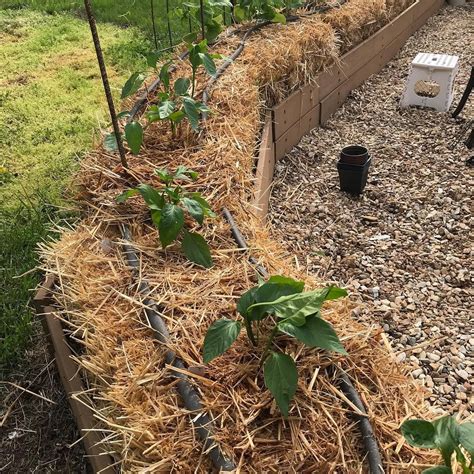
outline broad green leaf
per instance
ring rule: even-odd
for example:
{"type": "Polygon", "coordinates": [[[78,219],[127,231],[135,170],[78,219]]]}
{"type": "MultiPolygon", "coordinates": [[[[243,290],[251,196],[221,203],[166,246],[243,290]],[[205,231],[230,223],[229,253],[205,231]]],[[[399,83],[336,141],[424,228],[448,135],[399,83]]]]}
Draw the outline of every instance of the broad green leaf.
{"type": "Polygon", "coordinates": [[[151,209],[151,215],[152,221],[156,228],[159,228],[159,223],[161,219],[161,210],[153,209],[151,209]]]}
{"type": "Polygon", "coordinates": [[[201,225],[202,225],[204,218],[204,212],[202,206],[196,201],[192,199],[185,197],[182,200],[183,204],[186,208],[192,217],[201,225]]]}
{"type": "Polygon", "coordinates": [[[153,51],[146,54],[146,61],[148,66],[155,69],[157,62],[161,56],[161,53],[157,51],[153,51]]]}
{"type": "Polygon", "coordinates": [[[158,176],[162,182],[163,181],[165,183],[169,183],[173,180],[173,176],[169,171],[168,169],[164,168],[159,168],[154,170],[154,174],[158,176]]]}
{"type": "Polygon", "coordinates": [[[187,78],[178,78],[174,83],[174,93],[180,96],[186,95],[189,89],[191,84],[189,79],[187,78]]]}
{"type": "Polygon", "coordinates": [[[158,106],[156,105],[151,105],[146,113],[146,117],[149,122],[154,122],[160,120],[161,120],[158,106]]]}
{"type": "Polygon", "coordinates": [[[209,113],[212,111],[207,106],[202,103],[198,101],[195,102],[197,108],[199,112],[204,113],[209,113]]]}
{"type": "MultiPolygon", "coordinates": [[[[299,318],[308,316],[317,313],[325,300],[327,290],[317,290],[309,292],[292,294],[282,296],[275,300],[267,300],[267,302],[260,302],[255,304],[249,308],[253,315],[263,311],[266,313],[274,314],[278,317],[283,319],[291,317],[299,318]]],[[[263,285],[259,288],[262,288],[266,285],[263,285]]]]}
{"type": "Polygon", "coordinates": [[[131,115],[130,111],[126,111],[128,110],[124,111],[121,111],[121,112],[117,114],[117,119],[119,119],[119,120],[125,117],[127,117],[131,115]]]}
{"type": "Polygon", "coordinates": [[[150,209],[159,210],[161,211],[165,203],[164,198],[156,189],[151,186],[147,184],[142,183],[137,186],[136,190],[141,194],[141,195],[150,208],[150,209]]]}
{"type": "Polygon", "coordinates": [[[216,66],[213,59],[212,59],[208,53],[199,53],[199,55],[206,71],[210,76],[214,77],[216,74],[216,66]]]}
{"type": "Polygon", "coordinates": [[[196,233],[189,232],[185,232],[184,237],[182,243],[182,249],[185,255],[190,261],[202,266],[206,268],[211,268],[213,265],[213,263],[209,247],[206,241],[200,234],[196,233]]]}
{"type": "Polygon", "coordinates": [[[197,192],[193,192],[195,193],[188,193],[187,196],[190,197],[200,203],[204,211],[205,216],[212,217],[212,218],[217,216],[216,215],[211,209],[209,203],[197,192]]]}
{"type": "Polygon", "coordinates": [[[169,67],[171,63],[172,62],[168,61],[161,68],[159,73],[159,77],[164,87],[166,92],[168,92],[169,91],[170,81],[169,67]]]}
{"type": "Polygon", "coordinates": [[[198,33],[196,32],[191,32],[185,35],[184,35],[182,39],[184,43],[190,44],[197,40],[198,33]]]}
{"type": "Polygon", "coordinates": [[[303,291],[305,284],[303,281],[300,281],[292,279],[292,278],[280,275],[274,275],[269,278],[268,283],[272,283],[289,286],[294,287],[296,291],[294,292],[300,293],[303,291]]]}
{"type": "Polygon", "coordinates": [[[283,14],[279,13],[276,13],[271,20],[274,23],[286,24],[286,18],[283,14]]]}
{"type": "Polygon", "coordinates": [[[426,469],[422,471],[422,474],[453,474],[451,469],[449,467],[442,465],[438,466],[436,466],[426,469]]]}
{"type": "Polygon", "coordinates": [[[138,154],[140,150],[143,140],[143,129],[141,125],[138,121],[132,121],[134,122],[127,123],[125,127],[125,137],[130,148],[133,154],[138,154]]]}
{"type": "Polygon", "coordinates": [[[474,422],[465,422],[459,426],[459,441],[462,446],[470,455],[474,462],[474,422]]]}
{"type": "Polygon", "coordinates": [[[264,363],[264,379],[265,385],[270,391],[275,399],[278,406],[284,417],[288,417],[289,411],[289,405],[296,391],[298,376],[296,365],[293,359],[288,355],[271,351],[264,363]]]}
{"type": "Polygon", "coordinates": [[[168,119],[175,123],[180,123],[185,116],[185,113],[181,110],[178,110],[169,115],[168,119]]]}
{"type": "Polygon", "coordinates": [[[227,319],[222,319],[214,322],[209,328],[205,337],[203,351],[203,357],[204,363],[208,363],[215,358],[227,351],[237,338],[241,330],[241,324],[240,322],[227,319]]]}
{"type": "Polygon", "coordinates": [[[183,165],[181,165],[177,167],[175,174],[175,179],[187,179],[191,178],[194,182],[198,177],[198,173],[190,169],[183,165]]]}
{"type": "Polygon", "coordinates": [[[216,39],[222,30],[221,22],[213,20],[206,23],[206,27],[205,31],[206,39],[207,41],[212,42],[216,39]]]}
{"type": "Polygon", "coordinates": [[[231,0],[208,0],[209,5],[212,7],[227,7],[232,8],[233,4],[229,1],[231,0]]]}
{"type": "Polygon", "coordinates": [[[139,72],[134,72],[129,78],[124,85],[121,92],[121,100],[137,92],[146,77],[145,73],[139,72]]]}
{"type": "Polygon", "coordinates": [[[199,129],[199,117],[200,117],[198,109],[196,108],[196,104],[194,100],[190,98],[184,98],[183,102],[184,110],[193,130],[198,131],[199,129]]]}
{"type": "Polygon", "coordinates": [[[325,300],[332,300],[347,296],[348,295],[347,290],[338,287],[332,286],[327,289],[326,297],[325,295],[325,300]]]}
{"type": "Polygon", "coordinates": [[[401,429],[402,434],[410,446],[434,449],[437,447],[435,437],[436,439],[436,430],[432,423],[427,421],[414,419],[415,420],[407,420],[402,424],[401,429]]]}
{"type": "Polygon", "coordinates": [[[161,102],[159,106],[159,113],[160,119],[165,119],[167,118],[174,112],[175,108],[175,102],[167,100],[168,101],[161,102]]]}
{"type": "Polygon", "coordinates": [[[122,203],[126,201],[129,198],[138,194],[140,194],[139,193],[138,189],[134,188],[130,189],[129,189],[123,192],[118,196],[117,196],[116,200],[118,203],[122,203]]]}
{"type": "Polygon", "coordinates": [[[104,148],[108,151],[112,152],[117,150],[118,149],[118,145],[115,133],[111,132],[112,133],[107,134],[104,139],[104,148]]]}
{"type": "Polygon", "coordinates": [[[245,20],[246,16],[246,10],[240,6],[238,5],[237,4],[234,8],[234,18],[239,22],[241,22],[245,20]]]}
{"type": "Polygon", "coordinates": [[[295,325],[292,317],[279,322],[278,325],[278,329],[282,332],[296,338],[309,347],[316,347],[336,352],[343,354],[347,354],[335,331],[331,325],[316,315],[311,315],[305,319],[303,325],[295,325]]]}
{"type": "Polygon", "coordinates": [[[242,294],[237,303],[237,311],[244,317],[248,317],[248,309],[251,305],[255,304],[255,294],[258,288],[259,287],[253,287],[242,294]]]}
{"type": "Polygon", "coordinates": [[[159,225],[159,237],[163,247],[165,248],[176,239],[184,224],[184,214],[182,209],[178,206],[174,204],[166,203],[162,209],[159,225]]]}
{"type": "Polygon", "coordinates": [[[432,424],[435,430],[435,442],[437,447],[441,452],[444,462],[447,466],[451,466],[451,458],[459,442],[459,435],[458,426],[455,420],[452,416],[445,416],[433,421],[432,424]]]}
{"type": "Polygon", "coordinates": [[[202,64],[202,61],[200,55],[200,49],[199,45],[191,45],[190,49],[189,50],[189,60],[194,71],[202,64]]]}

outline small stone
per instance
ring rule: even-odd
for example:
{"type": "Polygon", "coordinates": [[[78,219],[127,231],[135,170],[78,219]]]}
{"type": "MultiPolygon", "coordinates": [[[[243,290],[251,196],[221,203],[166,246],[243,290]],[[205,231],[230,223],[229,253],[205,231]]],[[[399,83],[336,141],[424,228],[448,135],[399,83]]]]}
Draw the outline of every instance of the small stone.
{"type": "Polygon", "coordinates": [[[418,378],[423,372],[423,369],[419,368],[421,369],[416,369],[412,371],[412,375],[414,378],[418,378]]]}
{"type": "Polygon", "coordinates": [[[468,381],[469,379],[469,375],[466,370],[462,369],[460,369],[455,371],[458,376],[464,380],[468,381]]]}

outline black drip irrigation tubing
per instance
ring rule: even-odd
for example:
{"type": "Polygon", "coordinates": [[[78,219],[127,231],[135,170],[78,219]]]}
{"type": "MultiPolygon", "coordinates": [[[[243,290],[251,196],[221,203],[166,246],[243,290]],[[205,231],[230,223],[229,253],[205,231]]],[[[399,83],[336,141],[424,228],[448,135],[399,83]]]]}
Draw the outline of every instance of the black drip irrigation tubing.
{"type": "MultiPolygon", "coordinates": [[[[205,452],[219,471],[234,471],[236,467],[232,460],[228,459],[214,439],[213,434],[215,430],[213,420],[205,411],[198,393],[186,375],[179,371],[174,371],[173,375],[177,380],[177,388],[187,410],[197,415],[192,417],[192,422],[195,427],[198,436],[204,444],[205,452]]],[[[156,303],[148,296],[150,289],[148,282],[141,278],[138,290],[144,297],[145,313],[149,323],[155,332],[156,339],[165,346],[171,338],[165,323],[159,314],[156,303]]],[[[136,252],[132,245],[132,236],[129,226],[121,224],[120,228],[123,240],[127,243],[122,243],[128,264],[132,268],[134,277],[138,276],[140,272],[140,263],[136,252]]],[[[185,364],[172,350],[167,349],[165,355],[166,363],[180,370],[186,370],[185,364]]]]}
{"type": "MultiPolygon", "coordinates": [[[[348,399],[362,414],[353,413],[353,417],[357,420],[357,425],[362,435],[364,447],[366,451],[370,474],[383,474],[384,472],[382,461],[374,432],[369,420],[363,403],[358,393],[347,374],[341,368],[331,365],[331,372],[338,377],[339,387],[348,399]]],[[[249,248],[242,234],[236,224],[231,213],[224,207],[223,213],[230,226],[231,233],[239,248],[248,251],[249,248]]],[[[268,272],[254,257],[250,256],[249,261],[256,266],[256,270],[264,277],[268,277],[268,272]]]]}

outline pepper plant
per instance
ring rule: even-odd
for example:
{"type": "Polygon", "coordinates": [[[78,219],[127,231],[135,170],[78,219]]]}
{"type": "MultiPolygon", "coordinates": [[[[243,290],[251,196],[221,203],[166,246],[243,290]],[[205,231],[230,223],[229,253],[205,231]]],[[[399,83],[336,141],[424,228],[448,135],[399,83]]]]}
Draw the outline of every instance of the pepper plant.
{"type": "Polygon", "coordinates": [[[474,464],[474,422],[467,422],[462,424],[458,424],[453,416],[445,416],[430,422],[425,420],[415,419],[405,421],[401,427],[401,431],[406,440],[411,446],[439,450],[442,456],[444,464],[429,468],[422,471],[425,474],[453,474],[452,460],[454,455],[461,467],[463,474],[469,474],[473,472],[474,464]],[[466,454],[469,454],[470,461],[468,461],[466,454]]]}
{"type": "Polygon", "coordinates": [[[140,184],[136,187],[126,190],[115,199],[121,204],[131,197],[140,194],[150,209],[151,218],[159,233],[159,239],[164,249],[174,241],[180,241],[183,253],[190,261],[206,268],[212,267],[213,263],[209,247],[206,241],[199,233],[191,231],[185,219],[185,212],[201,226],[206,217],[215,217],[215,213],[211,209],[207,201],[197,192],[185,192],[181,186],[174,183],[179,180],[197,180],[197,173],[180,165],[173,174],[166,169],[158,169],[154,171],[165,185],[158,190],[147,184],[140,184]]]}
{"type": "MultiPolygon", "coordinates": [[[[165,62],[158,71],[156,67],[157,56],[152,54],[147,57],[148,66],[158,73],[160,80],[160,88],[157,93],[155,105],[150,106],[145,115],[147,121],[144,127],[138,120],[129,121],[124,128],[124,137],[132,152],[138,154],[143,143],[144,131],[151,123],[162,120],[167,121],[170,125],[173,138],[176,137],[177,126],[186,118],[194,131],[199,131],[200,114],[210,112],[207,106],[195,99],[197,74],[201,66],[211,76],[215,76],[217,70],[214,60],[222,57],[218,54],[211,54],[208,50],[207,40],[202,40],[200,43],[188,43],[188,58],[191,68],[191,78],[181,77],[176,79],[171,84],[170,68],[172,61],[165,62]]],[[[145,71],[139,71],[133,73],[126,82],[122,89],[121,99],[125,99],[138,91],[149,74],[145,71]]],[[[105,137],[104,146],[111,151],[116,149],[116,141],[115,136],[112,132],[105,137]]],[[[130,111],[124,111],[117,115],[120,120],[130,115],[130,111]]]]}
{"type": "Polygon", "coordinates": [[[298,375],[294,359],[289,355],[284,353],[276,344],[278,335],[283,334],[293,337],[309,347],[325,349],[343,354],[347,354],[332,326],[321,318],[320,311],[325,301],[339,298],[348,295],[345,289],[330,287],[314,291],[303,292],[304,282],[277,275],[245,292],[238,301],[237,310],[242,320],[221,319],[214,322],[209,328],[205,337],[203,352],[203,360],[207,363],[227,351],[238,337],[244,325],[250,343],[255,347],[259,346],[258,331],[262,326],[262,320],[271,319],[272,323],[259,363],[263,368],[265,386],[270,390],[282,414],[287,418],[290,403],[296,391],[298,375]]]}

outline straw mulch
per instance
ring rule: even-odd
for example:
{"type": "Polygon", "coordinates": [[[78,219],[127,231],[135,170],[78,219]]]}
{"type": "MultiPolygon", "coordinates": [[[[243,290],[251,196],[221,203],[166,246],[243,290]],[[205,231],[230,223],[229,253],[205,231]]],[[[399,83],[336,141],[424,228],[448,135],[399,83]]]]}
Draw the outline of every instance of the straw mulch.
{"type": "MultiPolygon", "coordinates": [[[[290,339],[278,339],[279,345],[298,359],[299,386],[288,421],[282,419],[257,369],[261,350],[252,349],[243,334],[229,351],[205,368],[202,364],[202,344],[207,327],[219,317],[236,318],[235,300],[256,281],[255,270],[232,240],[227,223],[220,217],[205,225],[202,231],[211,245],[215,266],[208,271],[193,266],[172,246],[164,252],[157,243],[157,234],[140,199],[133,199],[121,206],[113,200],[128,184],[116,158],[100,150],[87,157],[77,178],[84,219],[74,230],[64,231],[60,241],[42,248],[45,270],[58,275],[56,298],[67,325],[84,347],[82,355],[78,356],[97,417],[102,420],[107,446],[124,472],[212,472],[212,468],[192,430],[191,419],[174,389],[175,381],[163,360],[164,348],[157,343],[144,318],[142,298],[122,253],[118,224],[123,221],[131,226],[135,245],[141,256],[140,278],[146,279],[171,333],[170,347],[184,360],[217,427],[216,439],[239,466],[239,472],[365,472],[360,434],[350,415],[352,411],[326,369],[333,363],[347,371],[366,404],[389,472],[413,472],[416,467],[431,461],[402,442],[398,429],[401,422],[412,414],[424,415],[423,396],[396,362],[382,334],[350,320],[351,298],[325,306],[323,316],[334,324],[351,356],[337,357],[322,351],[305,349],[290,339]]],[[[154,167],[186,165],[201,173],[197,182],[185,186],[191,190],[202,190],[218,213],[224,206],[230,209],[252,248],[252,252],[271,273],[305,278],[308,288],[318,287],[318,282],[294,269],[291,259],[255,217],[251,206],[254,156],[260,128],[259,114],[266,105],[263,99],[276,100],[298,83],[308,82],[338,54],[339,46],[347,41],[343,30],[336,32],[329,22],[341,22],[348,12],[378,18],[377,28],[391,17],[383,1],[371,2],[373,10],[360,7],[366,0],[354,0],[324,20],[316,17],[283,27],[275,24],[253,37],[245,51],[216,85],[210,104],[214,112],[198,140],[185,134],[173,145],[163,125],[156,125],[148,136],[145,149],[138,157],[128,157],[134,179],[158,185],[153,175],[154,167]]],[[[239,39],[228,37],[217,48],[227,54],[239,39]]]]}

